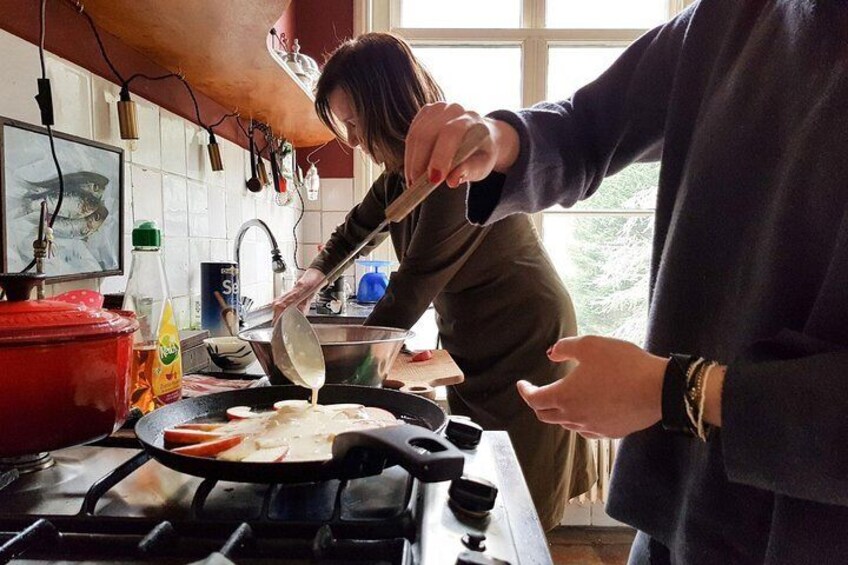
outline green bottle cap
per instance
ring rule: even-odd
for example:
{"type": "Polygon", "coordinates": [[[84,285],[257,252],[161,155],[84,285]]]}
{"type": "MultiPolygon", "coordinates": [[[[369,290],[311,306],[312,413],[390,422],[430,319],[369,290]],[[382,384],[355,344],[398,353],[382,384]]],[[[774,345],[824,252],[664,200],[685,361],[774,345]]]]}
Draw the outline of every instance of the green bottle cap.
{"type": "Polygon", "coordinates": [[[132,243],[134,247],[161,247],[161,233],[155,221],[150,221],[144,220],[136,223],[132,233],[132,243]]]}

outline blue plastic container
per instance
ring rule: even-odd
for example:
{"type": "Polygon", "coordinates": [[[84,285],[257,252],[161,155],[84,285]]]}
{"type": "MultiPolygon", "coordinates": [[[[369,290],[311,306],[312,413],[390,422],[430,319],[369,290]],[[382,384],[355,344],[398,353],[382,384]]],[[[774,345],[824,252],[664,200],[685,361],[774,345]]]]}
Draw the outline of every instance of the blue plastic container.
{"type": "Polygon", "coordinates": [[[373,270],[364,274],[360,280],[357,291],[357,301],[366,304],[378,302],[384,295],[389,282],[387,274],[379,269],[385,268],[387,270],[392,265],[392,261],[368,260],[358,260],[357,263],[363,266],[373,270]]]}

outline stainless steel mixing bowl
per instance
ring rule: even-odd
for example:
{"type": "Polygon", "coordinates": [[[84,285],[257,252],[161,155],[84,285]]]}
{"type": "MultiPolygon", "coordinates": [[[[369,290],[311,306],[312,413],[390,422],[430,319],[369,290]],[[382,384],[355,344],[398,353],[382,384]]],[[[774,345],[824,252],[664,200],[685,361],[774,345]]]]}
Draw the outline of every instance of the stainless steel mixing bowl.
{"type": "MultiPolygon", "coordinates": [[[[381,386],[388,374],[405,340],[413,335],[410,331],[394,328],[348,325],[324,324],[315,324],[313,327],[319,339],[325,359],[326,369],[326,382],[334,384],[340,383],[370,386],[381,386]]],[[[239,337],[250,344],[259,362],[272,384],[290,384],[290,382],[275,366],[270,342],[272,333],[272,327],[258,327],[239,332],[239,337]]]]}

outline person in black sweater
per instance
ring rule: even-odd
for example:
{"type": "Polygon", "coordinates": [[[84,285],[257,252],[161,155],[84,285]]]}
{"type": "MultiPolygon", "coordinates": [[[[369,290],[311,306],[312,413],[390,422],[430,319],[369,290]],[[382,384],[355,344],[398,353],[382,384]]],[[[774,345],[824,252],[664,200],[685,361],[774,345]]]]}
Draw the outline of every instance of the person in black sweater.
{"type": "Polygon", "coordinates": [[[624,437],[615,466],[607,513],[639,530],[630,563],[848,563],[848,89],[848,2],[841,0],[700,0],[670,22],[643,35],[600,77],[563,102],[544,103],[520,112],[498,111],[484,118],[455,104],[432,104],[421,110],[410,128],[404,172],[410,178],[425,171],[453,186],[469,179],[468,218],[487,225],[514,213],[539,211],[557,203],[567,207],[592,195],[604,178],[636,161],[661,158],[651,273],[648,335],[644,348],[600,336],[561,339],[547,354],[555,361],[575,360],[579,367],[556,383],[542,387],[519,383],[519,390],[541,419],[592,437],[624,437]],[[448,161],[467,127],[483,122],[492,134],[484,147],[452,171],[448,161]]]}

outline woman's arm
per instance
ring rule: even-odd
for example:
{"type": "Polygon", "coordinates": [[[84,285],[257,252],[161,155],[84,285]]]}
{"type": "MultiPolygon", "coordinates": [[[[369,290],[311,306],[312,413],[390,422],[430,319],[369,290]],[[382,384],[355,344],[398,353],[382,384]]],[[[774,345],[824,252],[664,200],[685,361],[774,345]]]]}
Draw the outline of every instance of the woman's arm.
{"type": "MultiPolygon", "coordinates": [[[[362,201],[349,212],[343,224],[337,227],[319,254],[297,281],[294,288],[274,301],[274,309],[278,314],[292,305],[304,288],[311,288],[321,280],[325,274],[330,272],[349,255],[352,250],[385,219],[386,194],[385,175],[382,175],[372,186],[362,201]]],[[[373,242],[364,248],[359,255],[367,254],[385,239],[387,231],[374,238],[373,242]]],[[[300,308],[306,312],[313,297],[311,296],[299,303],[300,308]]]]}

